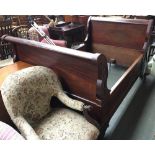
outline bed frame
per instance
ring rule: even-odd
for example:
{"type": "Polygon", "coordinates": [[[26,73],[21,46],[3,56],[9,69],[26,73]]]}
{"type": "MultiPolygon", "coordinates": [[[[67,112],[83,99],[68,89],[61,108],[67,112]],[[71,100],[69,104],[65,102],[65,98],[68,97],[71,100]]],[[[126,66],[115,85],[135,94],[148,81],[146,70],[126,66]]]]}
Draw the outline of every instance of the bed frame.
{"type": "MultiPolygon", "coordinates": [[[[108,124],[112,116],[132,86],[137,78],[141,75],[143,63],[144,58],[146,50],[148,47],[150,32],[152,21],[141,20],[137,21],[137,20],[129,22],[119,20],[121,21],[114,22],[92,18],[89,22],[90,26],[88,39],[86,43],[88,52],[86,52],[50,45],[5,35],[1,39],[12,43],[14,49],[15,63],[22,62],[32,65],[40,65],[48,67],[54,70],[58,75],[62,84],[63,88],[68,95],[73,98],[83,101],[87,106],[84,111],[84,114],[88,121],[99,127],[102,135],[103,135],[108,126],[108,124]],[[129,67],[126,71],[110,90],[107,87],[108,70],[107,63],[107,59],[110,60],[111,58],[116,60],[116,63],[129,67]],[[137,30],[139,35],[136,39],[131,33],[137,33],[137,30]],[[128,35],[128,41],[124,41],[125,35],[128,35]],[[103,27],[107,27],[107,29],[103,31],[103,27]],[[93,53],[92,51],[96,52],[96,51],[101,53],[93,53]],[[119,38],[120,43],[115,37],[119,38]],[[109,50],[105,50],[107,46],[109,50]],[[121,40],[119,37],[122,37],[122,43],[121,40]],[[117,23],[119,26],[115,27],[117,23]],[[111,36],[108,34],[111,33],[111,36]]],[[[9,122],[6,117],[9,119],[6,112],[3,111],[0,120],[4,120],[9,122]]],[[[3,107],[3,104],[1,100],[0,106],[3,107]]],[[[0,114],[4,108],[0,109],[0,114]]],[[[58,102],[55,98],[53,101],[58,102]]]]}
{"type": "MultiPolygon", "coordinates": [[[[87,33],[84,46],[84,50],[91,53],[102,53],[106,58],[108,63],[114,63],[117,65],[122,66],[127,68],[125,72],[119,79],[112,87],[109,94],[107,101],[108,101],[108,107],[107,118],[101,121],[105,122],[102,124],[106,124],[107,119],[107,125],[108,126],[109,121],[116,110],[138,77],[145,79],[146,74],[145,73],[146,68],[149,60],[149,49],[151,41],[151,35],[153,27],[153,20],[138,19],[112,18],[106,17],[108,18],[102,17],[89,17],[87,25],[87,33]]],[[[106,125],[105,128],[106,130],[106,125]]]]}

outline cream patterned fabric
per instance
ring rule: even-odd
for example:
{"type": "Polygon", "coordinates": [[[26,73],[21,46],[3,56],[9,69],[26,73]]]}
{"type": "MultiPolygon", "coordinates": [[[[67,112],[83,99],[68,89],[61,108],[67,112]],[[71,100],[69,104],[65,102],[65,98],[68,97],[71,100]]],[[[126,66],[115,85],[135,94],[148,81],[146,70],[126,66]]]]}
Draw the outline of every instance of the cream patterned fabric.
{"type": "Polygon", "coordinates": [[[87,140],[92,139],[96,139],[98,136],[99,132],[96,127],[88,122],[87,121],[83,116],[74,111],[68,109],[62,108],[55,108],[45,119],[35,126],[34,124],[34,129],[41,139],[45,139],[50,140],[50,139],[55,140],[74,140],[83,139],[87,140]]]}
{"type": "Polygon", "coordinates": [[[23,136],[27,139],[96,139],[100,131],[94,126],[88,122],[86,120],[82,115],[80,115],[76,112],[69,110],[64,110],[64,109],[56,111],[56,113],[54,109],[51,109],[50,102],[52,96],[56,96],[62,103],[71,108],[76,110],[83,111],[84,103],[70,98],[64,93],[61,84],[56,75],[52,70],[46,67],[40,66],[29,67],[21,70],[9,75],[2,84],[1,89],[2,97],[6,108],[11,118],[18,128],[23,136]],[[61,132],[64,127],[62,138],[61,136],[61,132]],[[56,130],[55,124],[59,128],[56,130]],[[63,115],[58,117],[58,114],[63,115]],[[45,132],[43,134],[41,130],[45,132]],[[73,131],[69,129],[74,129],[73,131]],[[88,131],[88,134],[85,132],[88,131]],[[65,128],[65,124],[67,124],[65,128]],[[78,131],[74,130],[78,129],[78,131]],[[76,125],[76,127],[73,126],[76,125]]]}

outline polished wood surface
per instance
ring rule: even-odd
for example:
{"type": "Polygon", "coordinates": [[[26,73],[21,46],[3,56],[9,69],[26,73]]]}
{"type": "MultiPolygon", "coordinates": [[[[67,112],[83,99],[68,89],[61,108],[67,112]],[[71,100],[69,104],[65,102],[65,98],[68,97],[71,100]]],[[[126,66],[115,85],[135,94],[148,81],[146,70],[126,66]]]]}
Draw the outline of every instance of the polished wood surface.
{"type": "Polygon", "coordinates": [[[31,66],[33,65],[20,61],[17,62],[11,65],[9,65],[0,69],[0,89],[1,87],[1,86],[6,77],[10,74],[15,72],[16,71],[20,70],[24,68],[26,68],[31,66]]]}
{"type": "Polygon", "coordinates": [[[108,45],[101,44],[95,43],[93,43],[92,46],[94,52],[101,51],[101,54],[103,50],[105,52],[103,52],[105,56],[106,56],[108,61],[112,60],[110,59],[117,60],[115,61],[118,65],[119,64],[123,66],[127,66],[128,67],[132,65],[132,64],[135,60],[137,58],[141,55],[141,52],[134,49],[126,48],[119,47],[108,45]]]}
{"type": "Polygon", "coordinates": [[[145,53],[147,50],[149,44],[151,31],[152,31],[152,26],[153,22],[152,20],[136,19],[124,19],[97,17],[90,17],[88,23],[88,36],[86,41],[87,47],[87,51],[94,52],[98,52],[102,53],[106,56],[108,60],[113,59],[115,59],[117,64],[129,67],[134,61],[133,57],[136,58],[135,55],[138,55],[143,52],[145,53]],[[117,48],[122,48],[123,53],[126,53],[122,56],[124,57],[120,56],[122,52],[117,48]]]}
{"type": "Polygon", "coordinates": [[[120,78],[114,85],[111,89],[110,93],[109,108],[110,106],[109,110],[108,115],[109,113],[109,118],[111,118],[113,114],[117,109],[118,107],[121,103],[124,98],[130,89],[137,79],[137,77],[139,77],[141,73],[141,63],[143,59],[143,55],[141,54],[128,69],[120,78]],[[119,94],[121,93],[121,95],[117,95],[119,94]]]}

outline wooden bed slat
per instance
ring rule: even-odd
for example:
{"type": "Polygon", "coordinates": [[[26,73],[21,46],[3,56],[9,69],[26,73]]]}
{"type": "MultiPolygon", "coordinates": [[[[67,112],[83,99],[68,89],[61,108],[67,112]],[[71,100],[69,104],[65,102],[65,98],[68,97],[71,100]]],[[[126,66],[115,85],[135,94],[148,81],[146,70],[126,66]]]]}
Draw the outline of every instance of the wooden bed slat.
{"type": "Polygon", "coordinates": [[[106,58],[101,54],[97,53],[96,54],[84,52],[66,48],[55,46],[50,45],[24,39],[8,36],[3,36],[3,39],[14,44],[17,57],[17,60],[23,61],[30,64],[35,65],[40,65],[48,67],[54,70],[58,75],[62,83],[64,90],[73,95],[81,97],[87,100],[89,100],[93,102],[95,101],[96,103],[96,98],[100,99],[105,97],[108,91],[106,87],[106,83],[108,71],[106,58]],[[103,92],[102,94],[97,92],[99,90],[103,92]],[[102,66],[104,67],[99,67],[102,66]]]}

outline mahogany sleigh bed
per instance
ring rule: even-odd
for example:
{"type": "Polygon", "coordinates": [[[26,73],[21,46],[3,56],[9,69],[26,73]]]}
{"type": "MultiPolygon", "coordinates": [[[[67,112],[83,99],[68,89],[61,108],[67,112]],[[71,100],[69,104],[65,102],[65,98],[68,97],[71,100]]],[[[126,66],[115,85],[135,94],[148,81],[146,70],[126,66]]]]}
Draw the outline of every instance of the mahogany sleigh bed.
{"type": "MultiPolygon", "coordinates": [[[[33,65],[40,65],[48,67],[55,71],[60,79],[64,90],[71,97],[83,101],[87,106],[83,113],[88,121],[97,126],[100,130],[101,135],[103,135],[108,126],[109,121],[120,104],[138,77],[142,74],[143,66],[146,55],[145,53],[149,44],[149,39],[152,23],[152,21],[140,20],[131,21],[133,20],[122,20],[115,22],[107,21],[102,19],[92,18],[89,22],[89,36],[86,42],[86,48],[87,52],[55,46],[28,40],[5,35],[1,39],[12,43],[14,49],[15,65],[5,67],[0,70],[0,85],[8,73],[33,65]],[[107,60],[112,60],[116,62],[116,64],[128,67],[125,72],[113,86],[110,90],[107,86],[108,70],[107,60]],[[131,33],[138,33],[137,37],[131,33]],[[127,34],[128,40],[125,40],[127,34]],[[101,53],[93,53],[92,51],[97,52],[101,53]]],[[[0,120],[12,125],[12,123],[3,105],[2,99],[0,99],[0,120]]],[[[52,98],[52,105],[61,105],[56,98],[52,98]]]]}

